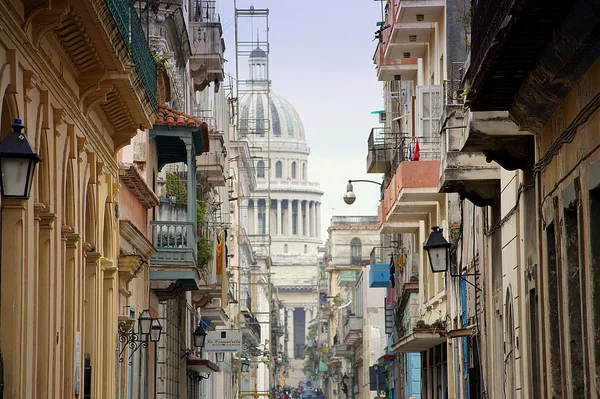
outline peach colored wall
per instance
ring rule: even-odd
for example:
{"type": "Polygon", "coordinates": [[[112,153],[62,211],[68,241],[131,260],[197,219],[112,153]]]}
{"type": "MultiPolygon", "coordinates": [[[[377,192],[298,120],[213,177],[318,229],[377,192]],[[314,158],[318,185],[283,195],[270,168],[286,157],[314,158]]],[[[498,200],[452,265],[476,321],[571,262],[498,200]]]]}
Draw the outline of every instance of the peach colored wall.
{"type": "Polygon", "coordinates": [[[378,218],[379,226],[387,219],[388,213],[397,199],[400,192],[403,188],[416,188],[437,187],[439,178],[440,164],[439,160],[433,161],[423,161],[401,162],[394,176],[391,180],[385,192],[384,198],[379,205],[378,214],[378,218]]]}
{"type": "Polygon", "coordinates": [[[119,201],[120,207],[120,219],[125,219],[129,220],[143,233],[148,237],[148,229],[147,225],[148,221],[146,209],[140,204],[138,199],[134,196],[127,186],[121,185],[119,201]]]}

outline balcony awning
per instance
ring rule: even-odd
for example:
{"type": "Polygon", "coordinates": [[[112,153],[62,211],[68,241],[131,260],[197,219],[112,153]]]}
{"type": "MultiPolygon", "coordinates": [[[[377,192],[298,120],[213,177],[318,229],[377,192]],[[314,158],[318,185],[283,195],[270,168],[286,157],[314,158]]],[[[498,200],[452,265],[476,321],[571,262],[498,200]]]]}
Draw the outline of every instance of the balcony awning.
{"type": "Polygon", "coordinates": [[[401,338],[392,345],[392,350],[397,353],[402,353],[421,352],[443,343],[446,342],[446,335],[444,330],[437,329],[429,329],[425,330],[414,330],[412,333],[401,338]]]}
{"type": "Polygon", "coordinates": [[[220,370],[218,365],[212,362],[207,359],[192,357],[187,358],[187,369],[191,370],[198,373],[208,373],[219,372],[220,370]]]}
{"type": "Polygon", "coordinates": [[[150,132],[150,137],[156,141],[158,156],[158,164],[159,168],[169,163],[186,162],[187,158],[186,146],[183,139],[187,138],[191,138],[194,146],[196,157],[209,150],[210,146],[210,142],[208,125],[199,119],[182,111],[171,108],[164,105],[159,105],[158,110],[158,117],[150,132]]]}

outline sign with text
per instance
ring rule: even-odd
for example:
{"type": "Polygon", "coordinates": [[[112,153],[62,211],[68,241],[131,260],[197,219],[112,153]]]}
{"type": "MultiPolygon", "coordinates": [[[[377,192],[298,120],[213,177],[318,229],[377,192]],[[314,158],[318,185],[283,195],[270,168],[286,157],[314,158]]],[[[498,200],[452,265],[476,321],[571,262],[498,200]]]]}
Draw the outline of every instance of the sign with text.
{"type": "Polygon", "coordinates": [[[218,330],[216,331],[209,331],[206,337],[204,351],[209,352],[236,352],[242,350],[242,334],[240,330],[218,330]]]}

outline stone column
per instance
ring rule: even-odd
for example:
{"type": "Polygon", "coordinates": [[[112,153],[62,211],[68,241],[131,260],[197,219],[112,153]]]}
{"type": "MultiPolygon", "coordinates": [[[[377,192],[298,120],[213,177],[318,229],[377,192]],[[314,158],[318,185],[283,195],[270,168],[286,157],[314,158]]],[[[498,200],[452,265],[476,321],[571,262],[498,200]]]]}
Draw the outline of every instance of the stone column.
{"type": "Polygon", "coordinates": [[[301,202],[303,203],[303,215],[304,215],[302,223],[303,225],[303,236],[308,236],[308,201],[304,200],[306,201],[301,202]]]}
{"type": "Polygon", "coordinates": [[[288,314],[287,316],[288,320],[287,325],[288,339],[289,337],[288,346],[288,356],[290,359],[294,359],[294,319],[293,320],[294,309],[292,308],[287,308],[287,312],[288,314]]]}
{"type": "Polygon", "coordinates": [[[310,236],[313,237],[315,236],[315,211],[316,203],[315,201],[311,201],[311,209],[310,232],[310,236]]]}
{"type": "Polygon", "coordinates": [[[282,200],[278,199],[276,200],[277,204],[276,229],[275,234],[277,235],[281,235],[282,233],[282,222],[281,218],[282,216],[281,201],[282,200]]]}
{"type": "Polygon", "coordinates": [[[306,236],[309,237],[311,236],[312,226],[312,214],[311,201],[307,201],[306,207],[307,209],[307,232],[306,236]]]}
{"type": "Polygon", "coordinates": [[[183,140],[186,146],[187,160],[187,215],[188,221],[193,222],[195,232],[196,226],[197,221],[196,214],[196,175],[196,161],[192,139],[185,138],[183,140]]]}
{"type": "Polygon", "coordinates": [[[316,228],[315,237],[320,237],[321,225],[321,203],[319,202],[317,202],[316,211],[316,220],[317,218],[316,224],[316,228]]]}
{"type": "Polygon", "coordinates": [[[310,309],[308,308],[304,308],[305,314],[305,321],[304,325],[305,331],[305,337],[304,344],[305,346],[308,342],[309,328],[310,314],[310,309]]]}
{"type": "Polygon", "coordinates": [[[293,233],[292,226],[292,207],[293,201],[290,199],[288,199],[287,222],[287,234],[288,236],[292,236],[292,231],[293,233]]]}
{"type": "Polygon", "coordinates": [[[264,201],[265,205],[264,210],[264,223],[265,229],[264,234],[269,234],[271,233],[270,228],[270,215],[271,203],[271,199],[265,199],[264,201]]]}
{"type": "Polygon", "coordinates": [[[253,230],[255,235],[259,234],[258,217],[258,200],[256,199],[254,200],[253,201],[253,219],[254,225],[253,230]]]}

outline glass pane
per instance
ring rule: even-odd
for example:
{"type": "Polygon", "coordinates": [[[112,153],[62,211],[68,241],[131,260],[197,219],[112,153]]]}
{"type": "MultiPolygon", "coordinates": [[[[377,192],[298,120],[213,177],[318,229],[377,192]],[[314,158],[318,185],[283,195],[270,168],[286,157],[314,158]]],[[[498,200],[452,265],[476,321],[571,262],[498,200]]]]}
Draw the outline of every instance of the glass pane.
{"type": "Polygon", "coordinates": [[[431,93],[425,92],[423,94],[423,118],[427,118],[431,117],[431,100],[430,102],[431,93]]]}
{"type": "Polygon", "coordinates": [[[16,158],[3,158],[0,162],[2,176],[3,190],[3,194],[6,196],[24,196],[28,182],[27,177],[29,166],[29,160],[16,158]]]}

